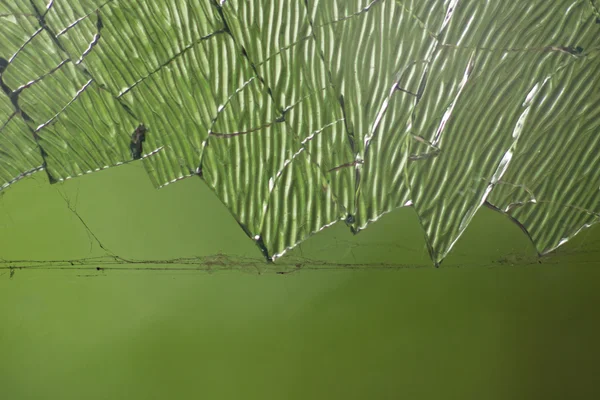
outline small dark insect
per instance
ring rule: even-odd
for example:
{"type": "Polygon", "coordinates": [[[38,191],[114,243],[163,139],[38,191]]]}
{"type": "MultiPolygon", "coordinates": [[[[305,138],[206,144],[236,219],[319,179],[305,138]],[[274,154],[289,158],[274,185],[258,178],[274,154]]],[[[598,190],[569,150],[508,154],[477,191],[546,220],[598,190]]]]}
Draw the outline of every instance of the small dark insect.
{"type": "Polygon", "coordinates": [[[143,146],[143,142],[145,141],[145,137],[147,129],[144,124],[140,124],[131,136],[131,140],[130,147],[132,158],[135,160],[142,158],[143,146]]]}
{"type": "Polygon", "coordinates": [[[15,273],[15,269],[12,267],[10,267],[10,273],[9,278],[12,279],[14,277],[15,273]]]}

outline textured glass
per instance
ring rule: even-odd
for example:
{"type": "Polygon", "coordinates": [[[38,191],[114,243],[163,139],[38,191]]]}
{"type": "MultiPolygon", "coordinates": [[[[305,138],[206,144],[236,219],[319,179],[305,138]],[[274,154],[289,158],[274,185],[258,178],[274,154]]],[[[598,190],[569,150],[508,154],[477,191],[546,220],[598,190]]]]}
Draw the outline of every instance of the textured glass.
{"type": "Polygon", "coordinates": [[[51,183],[140,159],[156,188],[190,177],[211,187],[268,260],[274,260],[305,239],[336,223],[345,223],[354,234],[398,207],[412,206],[419,217],[433,263],[440,264],[483,204],[507,215],[527,233],[541,254],[551,251],[600,219],[600,11],[593,0],[419,1],[381,0],[284,0],[272,1],[96,0],[66,1],[20,0],[0,2],[0,183],[3,188],[34,172],[45,173],[51,183]]]}

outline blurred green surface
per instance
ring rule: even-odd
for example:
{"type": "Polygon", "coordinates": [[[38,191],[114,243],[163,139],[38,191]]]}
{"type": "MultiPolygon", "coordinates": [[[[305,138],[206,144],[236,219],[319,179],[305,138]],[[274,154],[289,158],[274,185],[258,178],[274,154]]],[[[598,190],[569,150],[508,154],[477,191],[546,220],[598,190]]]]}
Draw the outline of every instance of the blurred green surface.
{"type": "Polygon", "coordinates": [[[12,186],[0,198],[0,343],[0,399],[558,399],[600,399],[599,376],[600,230],[593,226],[552,255],[539,259],[523,233],[505,217],[487,209],[480,210],[453,252],[439,269],[432,268],[414,210],[401,208],[354,237],[341,223],[308,240],[278,263],[268,266],[220,201],[196,178],[154,191],[140,162],[50,186],[41,174],[12,186]],[[122,258],[153,260],[212,256],[221,261],[211,264],[110,264],[100,271],[92,260],[82,265],[55,262],[106,255],[84,224],[106,248],[122,258]],[[44,266],[34,260],[51,261],[44,266]]]}

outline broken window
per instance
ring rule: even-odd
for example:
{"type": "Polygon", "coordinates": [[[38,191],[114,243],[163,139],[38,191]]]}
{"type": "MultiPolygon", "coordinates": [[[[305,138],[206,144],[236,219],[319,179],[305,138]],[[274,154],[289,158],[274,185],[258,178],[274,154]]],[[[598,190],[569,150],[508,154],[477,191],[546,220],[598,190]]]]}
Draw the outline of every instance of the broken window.
{"type": "Polygon", "coordinates": [[[593,0],[470,2],[459,0],[330,0],[326,1],[150,0],[135,2],[116,0],[20,0],[0,2],[0,182],[2,189],[33,173],[44,174],[53,183],[140,159],[156,188],[188,178],[202,181],[214,191],[268,260],[275,260],[312,235],[335,224],[346,224],[354,234],[398,207],[413,207],[423,228],[432,261],[439,265],[460,237],[479,208],[485,205],[506,215],[528,234],[541,255],[554,249],[600,219],[600,25],[600,10],[593,0]]]}

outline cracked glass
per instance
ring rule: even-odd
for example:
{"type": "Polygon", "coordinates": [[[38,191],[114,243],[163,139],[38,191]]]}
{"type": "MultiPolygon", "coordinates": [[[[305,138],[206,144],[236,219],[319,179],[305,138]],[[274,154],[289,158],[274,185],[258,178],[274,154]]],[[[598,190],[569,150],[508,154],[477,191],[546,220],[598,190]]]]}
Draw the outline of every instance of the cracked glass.
{"type": "Polygon", "coordinates": [[[355,234],[400,206],[413,208],[421,224],[432,261],[439,266],[482,206],[498,211],[520,226],[541,255],[552,251],[600,219],[600,60],[599,55],[600,9],[594,0],[466,1],[335,0],[273,1],[96,0],[66,1],[20,0],[0,2],[0,183],[3,189],[31,174],[45,174],[51,184],[129,162],[141,162],[157,189],[187,178],[209,186],[268,260],[275,260],[306,239],[335,224],[344,224],[355,234]]]}

